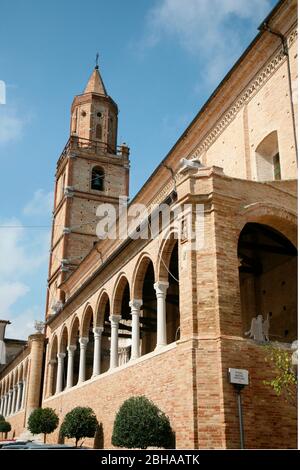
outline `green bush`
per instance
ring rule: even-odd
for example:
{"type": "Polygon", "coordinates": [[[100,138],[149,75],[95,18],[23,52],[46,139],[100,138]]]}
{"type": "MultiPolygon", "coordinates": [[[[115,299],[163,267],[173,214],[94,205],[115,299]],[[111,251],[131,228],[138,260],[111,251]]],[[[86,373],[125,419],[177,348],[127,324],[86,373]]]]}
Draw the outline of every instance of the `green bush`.
{"type": "Polygon", "coordinates": [[[60,429],[61,435],[68,438],[75,438],[76,448],[79,440],[83,438],[90,437],[94,437],[98,426],[98,422],[96,417],[92,409],[88,407],[76,407],[66,415],[60,429]]]}
{"type": "Polygon", "coordinates": [[[112,445],[120,447],[145,449],[149,447],[171,448],[175,446],[174,435],[170,425],[169,418],[152,402],[144,396],[136,396],[128,399],[122,404],[116,416],[114,424],[112,439],[112,445]]]}
{"type": "Polygon", "coordinates": [[[38,408],[33,411],[30,415],[28,421],[28,428],[32,434],[44,434],[44,442],[46,442],[46,435],[51,433],[57,428],[59,420],[58,416],[52,408],[38,408]]]}
{"type": "Polygon", "coordinates": [[[0,414],[0,422],[6,421],[5,420],[4,416],[0,414]]]}
{"type": "Polygon", "coordinates": [[[7,437],[7,433],[11,431],[11,427],[10,423],[4,420],[1,420],[0,423],[0,431],[1,433],[5,433],[5,438],[7,437]]]}

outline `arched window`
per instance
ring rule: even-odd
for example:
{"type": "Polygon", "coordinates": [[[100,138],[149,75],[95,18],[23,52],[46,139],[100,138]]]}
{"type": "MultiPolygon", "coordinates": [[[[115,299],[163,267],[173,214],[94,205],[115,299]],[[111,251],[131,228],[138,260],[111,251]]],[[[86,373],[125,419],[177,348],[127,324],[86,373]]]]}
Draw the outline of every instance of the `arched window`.
{"type": "Polygon", "coordinates": [[[102,128],[101,124],[97,124],[96,127],[96,139],[102,140],[102,128]]]}
{"type": "Polygon", "coordinates": [[[280,159],[278,145],[278,138],[277,131],[273,131],[264,138],[261,142],[256,149],[257,177],[258,181],[265,181],[280,180],[281,178],[280,159]]]}
{"type": "Polygon", "coordinates": [[[104,170],[100,167],[95,167],[92,169],[91,188],[92,189],[100,191],[104,191],[104,170]]]}

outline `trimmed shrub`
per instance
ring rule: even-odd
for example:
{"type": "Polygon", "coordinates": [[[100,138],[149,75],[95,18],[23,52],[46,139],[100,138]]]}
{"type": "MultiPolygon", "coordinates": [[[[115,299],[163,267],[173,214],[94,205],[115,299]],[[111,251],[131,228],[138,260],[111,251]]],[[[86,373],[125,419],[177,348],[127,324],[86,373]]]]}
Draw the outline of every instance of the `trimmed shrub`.
{"type": "Polygon", "coordinates": [[[11,424],[8,422],[4,420],[1,420],[0,423],[0,432],[5,434],[5,438],[7,438],[7,433],[11,431],[11,424]]]}
{"type": "Polygon", "coordinates": [[[69,438],[74,438],[76,447],[77,447],[79,439],[90,437],[94,437],[98,426],[98,422],[96,417],[92,409],[88,407],[77,407],[68,413],[67,413],[61,426],[60,432],[62,436],[69,438]]]}
{"type": "Polygon", "coordinates": [[[46,435],[51,433],[57,428],[59,420],[58,416],[52,408],[38,408],[33,411],[29,417],[28,422],[28,428],[32,434],[44,434],[44,444],[46,441],[46,435]]]}
{"type": "Polygon", "coordinates": [[[170,425],[169,418],[151,401],[144,396],[136,396],[128,399],[122,404],[116,416],[114,424],[112,439],[112,444],[117,447],[136,448],[145,449],[148,447],[173,448],[175,443],[174,434],[170,425]]]}

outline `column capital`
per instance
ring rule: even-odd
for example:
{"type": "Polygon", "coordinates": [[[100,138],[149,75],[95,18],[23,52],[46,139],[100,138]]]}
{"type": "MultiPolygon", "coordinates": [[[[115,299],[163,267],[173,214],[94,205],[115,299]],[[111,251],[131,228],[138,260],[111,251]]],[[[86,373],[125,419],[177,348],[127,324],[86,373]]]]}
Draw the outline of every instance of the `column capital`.
{"type": "Polygon", "coordinates": [[[117,325],[118,325],[118,324],[121,319],[121,315],[110,315],[109,319],[112,324],[117,325]]]}
{"type": "Polygon", "coordinates": [[[143,300],[141,299],[132,299],[129,303],[129,305],[131,309],[131,314],[138,314],[140,313],[140,309],[143,303],[143,300]]]}
{"type": "Polygon", "coordinates": [[[65,352],[61,352],[57,354],[57,358],[60,359],[64,359],[66,355],[66,353],[65,352]]]}
{"type": "Polygon", "coordinates": [[[79,341],[80,345],[80,348],[86,348],[87,344],[88,344],[89,338],[87,337],[80,337],[79,341]]]}
{"type": "Polygon", "coordinates": [[[169,282],[163,281],[159,281],[155,283],[154,284],[154,288],[156,292],[156,294],[161,294],[166,295],[167,290],[169,286],[169,282]]]}
{"type": "Polygon", "coordinates": [[[104,327],[97,327],[93,328],[94,337],[95,336],[101,336],[104,330],[104,327]]]}
{"type": "Polygon", "coordinates": [[[67,350],[69,354],[72,354],[76,351],[77,347],[76,345],[69,345],[67,348],[67,350]]]}
{"type": "Polygon", "coordinates": [[[57,360],[55,359],[50,359],[48,363],[49,365],[54,366],[57,362],[57,360]]]}

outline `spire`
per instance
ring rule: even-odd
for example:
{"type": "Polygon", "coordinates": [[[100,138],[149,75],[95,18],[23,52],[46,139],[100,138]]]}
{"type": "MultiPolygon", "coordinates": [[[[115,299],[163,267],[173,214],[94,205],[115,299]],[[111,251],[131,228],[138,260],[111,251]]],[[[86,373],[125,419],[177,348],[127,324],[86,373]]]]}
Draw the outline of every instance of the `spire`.
{"type": "Polygon", "coordinates": [[[98,60],[98,56],[96,59],[96,65],[91,75],[84,91],[84,93],[94,93],[102,95],[107,96],[107,92],[104,84],[99,71],[98,60]]]}

